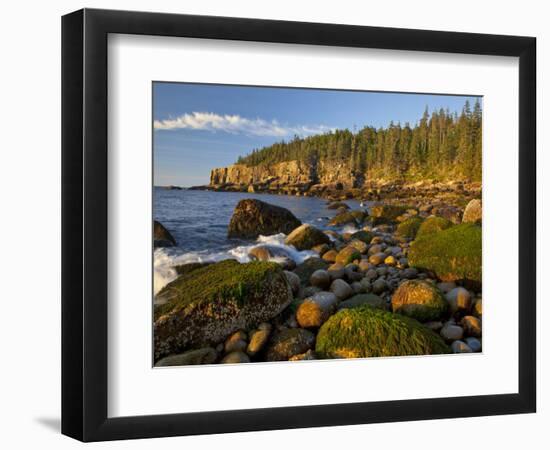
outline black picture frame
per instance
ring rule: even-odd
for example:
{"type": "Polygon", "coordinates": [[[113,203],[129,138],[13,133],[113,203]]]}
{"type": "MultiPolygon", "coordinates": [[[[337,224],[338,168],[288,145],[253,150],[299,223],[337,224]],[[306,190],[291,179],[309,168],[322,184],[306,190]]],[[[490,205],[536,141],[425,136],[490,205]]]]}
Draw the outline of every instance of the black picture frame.
{"type": "Polygon", "coordinates": [[[233,18],[84,9],[62,17],[62,433],[83,441],[91,441],[327,426],[536,412],[536,38],[528,37],[447,32],[233,18]],[[519,58],[519,233],[521,237],[519,249],[519,393],[509,394],[307,406],[109,418],[107,414],[107,270],[108,266],[107,221],[107,38],[110,33],[284,43],[488,55],[514,56],[519,58]]]}

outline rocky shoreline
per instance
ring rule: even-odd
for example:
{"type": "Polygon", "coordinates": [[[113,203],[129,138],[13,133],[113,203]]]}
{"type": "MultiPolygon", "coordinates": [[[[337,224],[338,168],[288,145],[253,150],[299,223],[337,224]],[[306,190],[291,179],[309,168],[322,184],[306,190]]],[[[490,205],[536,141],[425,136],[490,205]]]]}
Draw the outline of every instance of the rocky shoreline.
{"type": "MultiPolygon", "coordinates": [[[[482,347],[481,208],[480,185],[459,183],[444,184],[422,183],[387,186],[377,183],[378,187],[348,188],[336,185],[321,189],[308,188],[297,195],[317,195],[327,198],[334,215],[329,219],[330,230],[321,230],[309,224],[303,224],[288,210],[253,199],[241,200],[235,209],[228,228],[228,236],[250,239],[260,234],[285,233],[287,245],[300,250],[312,250],[316,255],[297,265],[281,246],[257,245],[250,252],[251,262],[245,263],[229,260],[213,263],[193,263],[174,267],[179,276],[159,292],[154,299],[154,357],[156,366],[350,358],[480,352],[482,347]],[[383,199],[368,208],[352,210],[344,201],[351,198],[365,200],[383,199]]],[[[168,230],[155,222],[155,246],[176,245],[168,230]]],[[[200,189],[233,190],[227,186],[207,186],[200,189]]]]}

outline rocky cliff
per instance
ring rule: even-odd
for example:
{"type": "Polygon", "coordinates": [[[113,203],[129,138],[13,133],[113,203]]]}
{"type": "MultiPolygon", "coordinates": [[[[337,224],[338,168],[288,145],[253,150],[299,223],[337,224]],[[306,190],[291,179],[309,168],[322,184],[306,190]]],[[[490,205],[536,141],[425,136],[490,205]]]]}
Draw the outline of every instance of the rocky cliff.
{"type": "Polygon", "coordinates": [[[325,161],[318,163],[308,163],[300,161],[289,161],[271,165],[248,166],[237,164],[222,168],[216,168],[211,171],[210,187],[215,189],[259,191],[307,191],[315,185],[322,185],[326,186],[339,184],[345,188],[359,187],[363,179],[352,174],[348,164],[325,161]]]}

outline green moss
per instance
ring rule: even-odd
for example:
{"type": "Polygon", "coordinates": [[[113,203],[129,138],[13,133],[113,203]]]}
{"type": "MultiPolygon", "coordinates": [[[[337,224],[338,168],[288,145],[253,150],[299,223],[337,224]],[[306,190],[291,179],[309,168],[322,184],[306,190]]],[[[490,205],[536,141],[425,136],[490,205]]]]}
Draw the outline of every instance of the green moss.
{"type": "Polygon", "coordinates": [[[354,358],[437,354],[449,353],[450,349],[439,336],[413,319],[367,306],[362,306],[357,308],[343,309],[328,319],[319,330],[316,343],[316,353],[322,358],[354,358]]]}
{"type": "Polygon", "coordinates": [[[402,283],[395,292],[392,297],[391,303],[393,312],[402,314],[413,318],[423,322],[440,319],[447,311],[448,305],[441,292],[432,284],[423,280],[410,280],[402,283]]]}
{"type": "Polygon", "coordinates": [[[244,304],[250,292],[258,289],[264,279],[274,273],[278,273],[283,269],[276,263],[258,261],[242,264],[234,260],[227,260],[198,269],[189,273],[182,275],[162,289],[156,296],[168,298],[168,302],[155,308],[155,319],[167,313],[175,313],[190,305],[197,305],[206,302],[235,302],[239,307],[244,304]]]}
{"type": "Polygon", "coordinates": [[[449,228],[454,225],[450,220],[437,216],[431,216],[424,220],[420,226],[415,237],[419,238],[419,237],[435,233],[449,228]]]}
{"type": "Polygon", "coordinates": [[[439,232],[422,236],[412,242],[408,255],[409,265],[415,267],[432,271],[443,281],[452,281],[463,280],[481,284],[482,272],[482,230],[480,226],[475,224],[460,224],[439,232]]]}
{"type": "Polygon", "coordinates": [[[423,221],[420,217],[415,216],[407,219],[399,224],[396,231],[397,235],[404,238],[413,239],[415,238],[420,227],[423,221]]]}
{"type": "Polygon", "coordinates": [[[340,226],[348,224],[358,225],[358,223],[355,216],[350,212],[344,212],[339,214],[338,214],[334,217],[333,217],[329,223],[329,225],[334,226],[340,226]]]}
{"type": "Polygon", "coordinates": [[[176,271],[177,275],[183,275],[191,272],[200,268],[205,267],[213,263],[209,262],[205,262],[203,263],[197,262],[193,263],[189,263],[180,265],[173,266],[176,271]]]}

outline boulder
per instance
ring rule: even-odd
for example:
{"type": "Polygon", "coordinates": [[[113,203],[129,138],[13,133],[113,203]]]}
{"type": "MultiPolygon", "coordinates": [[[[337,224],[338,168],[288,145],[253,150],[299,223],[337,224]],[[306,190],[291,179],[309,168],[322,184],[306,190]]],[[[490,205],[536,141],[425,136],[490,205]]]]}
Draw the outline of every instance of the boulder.
{"type": "Polygon", "coordinates": [[[391,300],[392,312],[399,313],[414,318],[421,321],[430,321],[437,320],[443,316],[447,310],[447,304],[440,291],[432,284],[422,280],[407,280],[402,283],[394,293],[391,300]]]}
{"type": "Polygon", "coordinates": [[[173,266],[174,269],[178,275],[183,275],[191,272],[195,270],[206,266],[212,264],[212,262],[195,262],[193,263],[189,263],[173,266]]]}
{"type": "Polygon", "coordinates": [[[315,341],[315,335],[311,332],[307,330],[299,328],[294,329],[284,329],[275,335],[268,344],[266,356],[266,361],[287,361],[294,356],[304,353],[313,348],[315,341]]]}
{"type": "Polygon", "coordinates": [[[473,224],[461,224],[433,234],[418,238],[411,244],[408,255],[409,265],[434,272],[441,281],[462,281],[473,286],[480,286],[482,273],[482,232],[480,226],[473,224]]]}
{"type": "Polygon", "coordinates": [[[210,347],[206,347],[198,349],[187,351],[183,353],[164,357],[155,364],[155,367],[175,366],[190,365],[211,364],[215,363],[217,356],[216,350],[210,347]]]}
{"type": "Polygon", "coordinates": [[[347,246],[339,252],[336,258],[336,262],[341,264],[346,265],[356,260],[361,260],[361,254],[355,247],[351,246],[347,246]]]}
{"type": "Polygon", "coordinates": [[[423,219],[417,216],[412,217],[407,219],[403,221],[397,226],[396,233],[397,236],[408,239],[413,239],[415,238],[420,227],[423,221],[423,219]]]}
{"type": "Polygon", "coordinates": [[[462,219],[462,223],[481,223],[482,219],[482,205],[481,200],[477,199],[472,199],[467,205],[464,211],[462,219]]]}
{"type": "Polygon", "coordinates": [[[346,203],[342,202],[332,202],[327,205],[327,209],[338,209],[342,208],[346,209],[350,209],[350,208],[346,203]]]}
{"type": "Polygon", "coordinates": [[[358,223],[355,216],[350,212],[344,212],[338,214],[329,221],[329,225],[334,226],[341,226],[349,224],[357,226],[359,224],[358,223]]]}
{"type": "Polygon", "coordinates": [[[303,224],[294,230],[286,237],[285,244],[294,246],[298,250],[308,250],[318,245],[330,243],[330,239],[326,234],[314,227],[308,224],[303,224]]]}
{"type": "Polygon", "coordinates": [[[315,352],[322,358],[354,358],[392,356],[423,355],[449,353],[449,349],[438,335],[411,318],[366,306],[341,310],[332,316],[322,325],[317,336],[315,352]]]}
{"type": "Polygon", "coordinates": [[[175,246],[177,245],[176,241],[170,232],[159,222],[155,220],[154,223],[153,237],[154,239],[154,248],[167,247],[175,246]]]}
{"type": "Polygon", "coordinates": [[[331,292],[319,292],[313,296],[304,300],[299,306],[296,312],[296,319],[301,328],[319,328],[334,312],[338,303],[338,298],[331,292]]]}
{"type": "Polygon", "coordinates": [[[416,234],[416,237],[420,237],[435,233],[450,228],[454,224],[449,220],[441,217],[435,216],[430,216],[423,221],[420,225],[416,234]]]}
{"type": "Polygon", "coordinates": [[[362,254],[366,253],[368,249],[368,244],[361,240],[356,239],[352,239],[349,243],[348,246],[354,248],[362,254]]]}
{"type": "Polygon", "coordinates": [[[240,329],[251,329],[261,322],[267,321],[276,316],[290,304],[293,298],[291,289],[280,266],[274,263],[257,261],[245,264],[241,264],[233,260],[225,260],[181,276],[164,287],[157,295],[165,303],[155,308],[154,319],[154,337],[155,359],[190,348],[213,344],[223,341],[229,335],[240,329]]]}
{"type": "Polygon", "coordinates": [[[254,199],[245,199],[240,201],[236,206],[230,221],[228,229],[228,238],[240,238],[253,239],[261,235],[271,235],[281,233],[288,234],[302,224],[291,212],[284,208],[266,203],[262,201],[254,199]]]}

